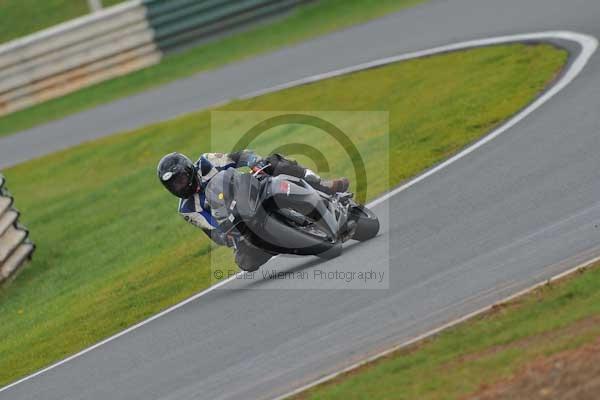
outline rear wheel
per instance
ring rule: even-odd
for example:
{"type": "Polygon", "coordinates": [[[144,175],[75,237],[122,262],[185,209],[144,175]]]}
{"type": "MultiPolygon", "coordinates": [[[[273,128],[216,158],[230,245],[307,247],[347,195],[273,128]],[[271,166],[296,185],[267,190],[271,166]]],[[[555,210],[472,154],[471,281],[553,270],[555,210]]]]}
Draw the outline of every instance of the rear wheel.
{"type": "Polygon", "coordinates": [[[356,229],[352,239],[359,241],[365,241],[371,239],[376,236],[380,228],[380,224],[377,216],[371,210],[364,206],[359,205],[352,208],[351,213],[353,216],[356,223],[356,229]]]}

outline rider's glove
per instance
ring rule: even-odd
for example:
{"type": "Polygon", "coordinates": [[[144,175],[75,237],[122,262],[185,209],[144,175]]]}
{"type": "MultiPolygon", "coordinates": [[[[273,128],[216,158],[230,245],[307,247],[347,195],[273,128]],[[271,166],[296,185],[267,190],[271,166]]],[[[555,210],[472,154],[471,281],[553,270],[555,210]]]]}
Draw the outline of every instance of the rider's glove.
{"type": "Polygon", "coordinates": [[[258,168],[262,167],[264,162],[263,161],[262,157],[261,157],[253,152],[249,151],[245,151],[244,157],[246,160],[246,165],[250,168],[258,167],[258,168]]]}
{"type": "Polygon", "coordinates": [[[236,168],[241,167],[247,167],[252,168],[258,165],[263,160],[259,155],[255,154],[252,150],[246,149],[247,150],[236,151],[238,152],[229,153],[229,157],[236,163],[236,168]]]}
{"type": "Polygon", "coordinates": [[[239,239],[237,236],[230,234],[228,234],[224,236],[226,236],[227,246],[230,247],[237,248],[237,244],[239,239]]]}
{"type": "Polygon", "coordinates": [[[226,234],[215,229],[211,230],[204,230],[207,235],[217,244],[221,246],[233,247],[234,245],[232,241],[226,234]]]}
{"type": "Polygon", "coordinates": [[[222,237],[222,240],[226,246],[231,248],[235,248],[237,249],[239,242],[245,237],[235,230],[233,230],[227,233],[221,233],[222,237]]]}

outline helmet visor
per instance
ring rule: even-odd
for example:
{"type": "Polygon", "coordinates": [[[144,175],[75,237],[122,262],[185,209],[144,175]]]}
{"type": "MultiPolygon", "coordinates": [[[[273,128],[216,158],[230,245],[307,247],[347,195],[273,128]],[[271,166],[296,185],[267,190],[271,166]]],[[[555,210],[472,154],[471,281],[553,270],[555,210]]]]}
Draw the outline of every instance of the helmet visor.
{"type": "Polygon", "coordinates": [[[171,179],[170,185],[172,189],[175,193],[184,193],[190,184],[190,181],[188,176],[186,175],[188,174],[180,173],[176,175],[171,179]]]}
{"type": "Polygon", "coordinates": [[[166,182],[163,181],[164,184],[171,193],[178,197],[183,198],[187,198],[193,194],[194,190],[191,180],[188,174],[181,172],[183,173],[178,173],[173,176],[166,182]]]}

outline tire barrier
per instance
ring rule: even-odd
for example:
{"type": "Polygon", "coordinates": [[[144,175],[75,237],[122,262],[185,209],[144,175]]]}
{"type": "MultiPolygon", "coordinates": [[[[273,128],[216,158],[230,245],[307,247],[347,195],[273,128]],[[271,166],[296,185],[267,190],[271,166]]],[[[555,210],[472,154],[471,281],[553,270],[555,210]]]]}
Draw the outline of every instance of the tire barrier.
{"type": "Polygon", "coordinates": [[[238,30],[254,22],[261,21],[291,9],[301,3],[309,0],[131,0],[7,43],[0,46],[0,115],[4,115],[66,94],[99,82],[159,63],[164,54],[199,41],[206,41],[238,30]]]}
{"type": "Polygon", "coordinates": [[[35,249],[35,245],[29,240],[29,235],[28,230],[19,224],[18,220],[20,213],[13,206],[13,198],[7,190],[5,186],[5,180],[4,176],[0,174],[0,282],[4,282],[12,276],[29,260],[30,260],[35,249]]]}

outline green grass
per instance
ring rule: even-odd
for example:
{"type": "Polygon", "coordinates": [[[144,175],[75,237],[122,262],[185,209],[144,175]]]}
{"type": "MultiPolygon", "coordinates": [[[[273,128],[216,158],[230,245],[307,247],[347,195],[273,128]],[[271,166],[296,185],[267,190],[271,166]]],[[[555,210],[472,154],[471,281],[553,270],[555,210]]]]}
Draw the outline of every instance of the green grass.
{"type": "Polygon", "coordinates": [[[319,2],[300,7],[291,14],[278,21],[254,28],[249,31],[196,47],[181,53],[168,56],[160,64],[120,77],[116,78],[8,115],[0,118],[0,137],[16,132],[130,95],[203,71],[215,68],[231,62],[243,59],[296,43],[375,18],[424,1],[425,0],[324,0],[319,2]]]}
{"type": "Polygon", "coordinates": [[[485,384],[489,384],[510,376],[533,359],[550,356],[561,351],[580,347],[597,339],[600,334],[600,327],[597,323],[600,312],[600,268],[593,269],[559,284],[547,285],[536,291],[494,311],[451,329],[427,341],[415,348],[400,351],[299,395],[294,398],[327,400],[336,399],[396,399],[418,399],[422,400],[467,398],[485,384]]]}
{"type": "MultiPolygon", "coordinates": [[[[2,0],[0,3],[0,44],[24,36],[60,23],[89,13],[89,8],[87,0],[2,0]]],[[[109,6],[121,2],[122,0],[103,0],[103,6],[109,6]]]]}
{"type": "MultiPolygon", "coordinates": [[[[211,245],[201,232],[185,223],[176,214],[176,201],[158,183],[155,176],[155,164],[163,153],[176,150],[193,154],[224,148],[210,148],[210,111],[199,111],[179,118],[89,143],[11,168],[5,172],[23,219],[39,247],[32,264],[21,273],[14,282],[0,290],[0,384],[9,382],[79,350],[189,296],[210,284],[209,257],[218,257],[221,262],[233,263],[229,248],[211,251],[211,245]]],[[[373,121],[363,121],[350,137],[365,157],[368,176],[377,177],[387,156],[393,162],[388,179],[369,180],[370,197],[399,183],[447,157],[482,135],[533,100],[564,65],[568,53],[547,45],[528,46],[515,44],[441,55],[373,69],[230,104],[219,109],[223,111],[314,110],[380,110],[389,112],[389,147],[372,131],[373,121]]],[[[315,141],[315,132],[293,126],[277,135],[261,137],[252,147],[262,154],[289,140],[319,145],[327,156],[334,174],[352,174],[343,152],[324,140],[315,141]]]]}

